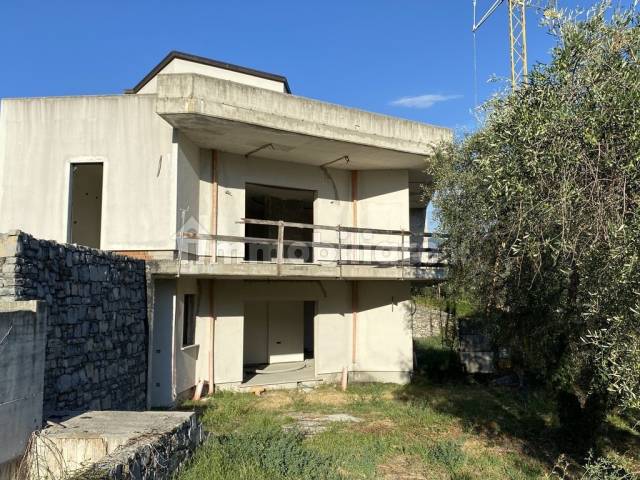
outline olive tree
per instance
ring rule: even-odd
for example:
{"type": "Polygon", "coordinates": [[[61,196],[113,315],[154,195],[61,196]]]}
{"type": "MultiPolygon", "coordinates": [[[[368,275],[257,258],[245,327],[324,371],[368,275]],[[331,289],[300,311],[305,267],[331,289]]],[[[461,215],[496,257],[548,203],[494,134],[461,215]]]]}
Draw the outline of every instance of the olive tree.
{"type": "Polygon", "coordinates": [[[476,132],[452,144],[442,146],[430,162],[429,169],[434,172],[435,205],[441,229],[449,236],[443,247],[449,256],[450,285],[472,291],[481,302],[500,343],[510,345],[516,362],[560,391],[575,396],[583,410],[599,420],[609,408],[638,409],[640,400],[640,17],[635,6],[626,10],[614,10],[605,3],[582,15],[565,13],[548,24],[557,41],[548,63],[535,66],[527,81],[514,90],[495,96],[482,107],[483,122],[476,132]]]}

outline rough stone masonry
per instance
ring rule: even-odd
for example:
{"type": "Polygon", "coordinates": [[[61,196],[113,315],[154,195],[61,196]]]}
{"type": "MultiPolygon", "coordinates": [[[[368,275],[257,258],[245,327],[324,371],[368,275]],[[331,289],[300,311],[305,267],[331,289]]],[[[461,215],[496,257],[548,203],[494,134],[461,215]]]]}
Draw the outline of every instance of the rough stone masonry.
{"type": "Polygon", "coordinates": [[[413,315],[413,338],[425,338],[435,336],[439,336],[446,328],[450,315],[446,312],[430,308],[417,304],[416,309],[413,315]]]}
{"type": "Polygon", "coordinates": [[[39,240],[21,231],[13,231],[7,234],[0,234],[0,300],[42,300],[47,304],[48,318],[44,385],[44,418],[63,412],[118,409],[123,410],[141,410],[145,408],[147,360],[147,323],[145,265],[143,261],[107,252],[74,245],[62,245],[52,241],[39,240]]]}

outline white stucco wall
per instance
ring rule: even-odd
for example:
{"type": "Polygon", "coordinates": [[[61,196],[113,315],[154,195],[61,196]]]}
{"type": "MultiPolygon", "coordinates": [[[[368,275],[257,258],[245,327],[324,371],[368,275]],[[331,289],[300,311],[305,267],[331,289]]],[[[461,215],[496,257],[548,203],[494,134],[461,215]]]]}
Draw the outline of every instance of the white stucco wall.
{"type": "Polygon", "coordinates": [[[250,301],[245,303],[244,318],[243,364],[259,364],[268,363],[268,301],[250,301]]]}
{"type": "Polygon", "coordinates": [[[174,365],[176,377],[175,391],[177,395],[193,387],[200,381],[209,381],[211,359],[210,354],[214,331],[211,321],[209,301],[209,288],[210,280],[198,280],[191,277],[181,277],[177,282],[177,289],[174,333],[174,365]],[[182,347],[184,299],[185,294],[196,294],[196,319],[194,345],[182,347]]]}
{"type": "Polygon", "coordinates": [[[172,128],[154,112],[155,97],[142,95],[44,98],[2,100],[0,107],[0,222],[0,230],[21,229],[41,238],[67,242],[68,197],[70,164],[78,162],[102,162],[104,166],[101,243],[101,248],[121,250],[138,249],[173,249],[175,244],[176,210],[176,164],[172,149],[172,128]]]}
{"type": "MultiPolygon", "coordinates": [[[[351,171],[330,169],[335,187],[320,168],[316,167],[254,157],[246,158],[242,156],[220,152],[218,166],[218,234],[244,236],[244,225],[237,222],[245,216],[245,183],[255,183],[275,186],[315,190],[317,194],[314,204],[314,224],[353,226],[353,214],[351,196],[351,171]],[[335,194],[336,189],[338,193],[337,200],[335,194]]],[[[409,209],[408,174],[406,170],[360,171],[358,175],[358,227],[393,229],[409,229],[409,209]]],[[[358,239],[363,243],[391,245],[399,245],[400,239],[396,236],[367,235],[351,236],[343,234],[344,244],[358,239]]],[[[217,248],[218,254],[229,259],[243,258],[244,249],[241,244],[229,242],[219,242],[217,248]]],[[[337,260],[336,249],[314,249],[314,257],[317,262],[337,260]]],[[[370,251],[361,252],[361,259],[389,260],[399,258],[399,254],[392,252],[377,252],[373,258],[370,251]]],[[[314,241],[337,242],[337,232],[316,230],[314,241]]],[[[342,259],[350,258],[355,252],[344,250],[342,259]]],[[[202,189],[208,189],[205,175],[201,185],[202,189]]],[[[208,219],[201,218],[203,224],[208,219]]]]}
{"type": "Polygon", "coordinates": [[[352,304],[351,283],[346,281],[322,282],[327,294],[319,301],[317,307],[315,339],[315,360],[316,374],[329,374],[341,372],[344,367],[351,368],[352,322],[352,304]]]}
{"type": "Polygon", "coordinates": [[[244,308],[242,286],[242,281],[215,281],[214,293],[215,328],[214,341],[214,383],[241,383],[243,374],[243,326],[244,308]]]}
{"type": "MultiPolygon", "coordinates": [[[[218,234],[244,236],[244,225],[236,223],[245,216],[245,183],[255,183],[273,186],[314,190],[317,194],[314,204],[314,223],[334,225],[340,224],[351,225],[350,178],[348,171],[331,170],[339,195],[336,201],[333,185],[320,169],[321,168],[254,157],[247,157],[221,152],[219,156],[218,173],[218,199],[219,205],[218,234]]],[[[241,244],[228,242],[219,242],[217,249],[221,257],[240,258],[244,257],[244,249],[241,244]]],[[[332,250],[319,250],[313,253],[317,261],[335,260],[336,254],[332,250]]],[[[338,237],[334,232],[318,231],[314,240],[336,242],[338,237]]]]}
{"type": "Polygon", "coordinates": [[[358,283],[358,296],[359,310],[357,318],[356,355],[355,371],[374,372],[410,372],[413,366],[410,286],[409,282],[387,281],[382,282],[368,281],[358,283]]]}
{"type": "MultiPolygon", "coordinates": [[[[318,301],[320,305],[329,298],[326,309],[319,309],[315,319],[317,331],[322,318],[330,318],[334,316],[333,297],[336,292],[342,292],[341,288],[336,289],[333,284],[339,283],[344,286],[348,282],[290,281],[216,280],[215,285],[215,305],[216,317],[214,361],[215,383],[236,383],[242,381],[242,372],[244,356],[244,302],[318,301]]],[[[325,354],[318,351],[319,345],[316,337],[315,355],[318,362],[318,357],[325,354]]],[[[303,323],[302,312],[299,323],[303,323]]],[[[331,352],[327,351],[328,356],[334,356],[331,352]]]]}
{"type": "MultiPolygon", "coordinates": [[[[154,95],[125,95],[121,96],[46,98],[3,100],[0,113],[0,218],[0,231],[20,228],[37,236],[67,242],[69,171],[71,163],[94,162],[103,163],[103,188],[101,248],[119,250],[172,250],[176,247],[175,234],[181,222],[181,210],[186,209],[185,220],[202,233],[207,233],[211,225],[211,151],[200,148],[180,132],[176,132],[154,112],[154,95]]],[[[245,182],[317,191],[314,207],[314,223],[351,226],[353,222],[351,198],[351,171],[329,169],[332,180],[318,167],[220,152],[217,168],[218,188],[218,234],[244,236],[244,226],[236,222],[245,215],[245,182]]],[[[408,228],[408,176],[406,170],[359,171],[358,227],[408,228]]],[[[244,248],[238,243],[219,242],[218,250],[223,258],[243,258],[244,248]]],[[[315,249],[315,261],[333,261],[338,257],[335,249],[315,249]]],[[[315,231],[315,241],[337,242],[337,232],[315,231]]],[[[199,254],[211,253],[207,242],[198,242],[199,254]]],[[[384,238],[377,236],[369,238],[378,243],[384,238]]],[[[344,251],[343,258],[355,253],[344,251]]]]}
{"type": "MultiPolygon", "coordinates": [[[[358,227],[400,230],[409,231],[409,203],[408,170],[370,170],[368,171],[360,171],[358,175],[358,227]]],[[[363,234],[357,234],[358,243],[389,246],[401,246],[401,237],[397,235],[363,234]]],[[[360,260],[388,261],[401,259],[401,253],[392,251],[382,251],[364,250],[359,252],[360,260]]],[[[405,239],[405,247],[409,247],[409,239],[408,234],[405,239]]],[[[404,255],[408,258],[408,254],[404,255]]]]}
{"type": "Polygon", "coordinates": [[[201,380],[205,381],[209,381],[212,374],[212,365],[213,359],[211,349],[213,345],[214,327],[210,304],[211,297],[209,289],[213,280],[198,280],[197,290],[198,294],[197,301],[197,310],[195,336],[195,343],[200,346],[196,365],[195,376],[196,382],[201,380]]]}
{"type": "Polygon", "coordinates": [[[351,283],[346,281],[238,281],[217,280],[215,284],[215,305],[216,315],[215,342],[215,384],[241,383],[244,354],[245,327],[250,328],[244,321],[244,302],[274,302],[292,300],[300,301],[309,300],[316,301],[314,358],[317,375],[339,374],[344,367],[357,372],[367,372],[373,375],[380,373],[395,374],[388,377],[390,381],[406,378],[412,367],[412,351],[409,284],[405,282],[369,281],[358,282],[359,311],[357,323],[356,364],[352,364],[352,300],[351,283]]]}
{"type": "MultiPolygon", "coordinates": [[[[187,231],[193,230],[202,234],[199,224],[200,198],[200,149],[184,135],[177,131],[174,138],[176,141],[177,163],[177,196],[176,223],[178,229],[183,228],[187,231]],[[183,212],[184,214],[184,225],[183,222],[183,212]]],[[[199,247],[198,242],[186,241],[181,247],[178,242],[178,248],[182,248],[186,252],[196,253],[199,247]]]]}
{"type": "MultiPolygon", "coordinates": [[[[193,294],[197,295],[198,292],[196,279],[183,277],[178,280],[177,285],[174,336],[174,358],[175,380],[175,393],[179,395],[181,393],[195,385],[198,379],[196,369],[199,358],[206,357],[206,350],[198,343],[197,338],[193,346],[182,347],[183,330],[184,294],[193,294]]],[[[196,318],[196,332],[197,332],[198,323],[196,318]]]]}
{"type": "MultiPolygon", "coordinates": [[[[211,66],[185,60],[179,58],[175,58],[159,72],[159,74],[180,73],[193,73],[229,81],[246,84],[252,86],[280,92],[285,92],[285,88],[284,83],[277,81],[211,66]]],[[[157,89],[157,76],[152,79],[138,91],[138,94],[147,94],[156,93],[157,89]]]]}

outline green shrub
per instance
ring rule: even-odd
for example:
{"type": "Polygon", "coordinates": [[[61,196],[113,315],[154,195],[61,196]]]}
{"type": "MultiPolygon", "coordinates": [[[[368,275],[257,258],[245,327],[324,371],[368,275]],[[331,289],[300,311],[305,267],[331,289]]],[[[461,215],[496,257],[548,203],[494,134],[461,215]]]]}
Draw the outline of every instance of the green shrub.
{"type": "Polygon", "coordinates": [[[426,460],[431,463],[435,463],[443,466],[450,472],[455,472],[461,468],[467,462],[467,457],[459,442],[451,440],[443,440],[438,442],[426,450],[426,460]]]}
{"type": "Polygon", "coordinates": [[[318,453],[306,447],[303,442],[304,438],[298,431],[283,431],[278,427],[265,426],[261,428],[247,429],[242,432],[212,437],[203,448],[199,450],[190,469],[180,478],[184,480],[197,479],[237,479],[241,478],[254,479],[326,479],[330,480],[341,478],[333,467],[333,459],[318,453]]]}
{"type": "Polygon", "coordinates": [[[637,479],[637,476],[627,472],[625,468],[612,459],[604,457],[596,458],[592,455],[590,455],[585,466],[585,472],[581,479],[582,480],[628,480],[637,479]]]}
{"type": "Polygon", "coordinates": [[[428,380],[439,382],[448,381],[460,376],[462,372],[457,353],[452,349],[443,345],[440,337],[432,337],[424,339],[416,340],[414,346],[417,364],[416,369],[417,374],[424,377],[428,380]]]}

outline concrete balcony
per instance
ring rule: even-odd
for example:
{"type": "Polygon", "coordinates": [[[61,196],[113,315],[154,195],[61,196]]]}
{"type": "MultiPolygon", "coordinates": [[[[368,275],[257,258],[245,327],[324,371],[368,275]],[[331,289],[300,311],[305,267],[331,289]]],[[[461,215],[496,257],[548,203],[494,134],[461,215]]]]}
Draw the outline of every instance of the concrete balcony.
{"type": "Polygon", "coordinates": [[[198,234],[183,231],[177,243],[205,241],[212,242],[212,252],[216,249],[215,244],[219,241],[238,243],[246,251],[245,258],[235,257],[195,256],[178,252],[173,259],[147,261],[151,274],[165,276],[231,277],[253,279],[268,279],[399,280],[421,281],[437,283],[446,279],[446,264],[442,261],[440,248],[423,247],[424,238],[430,238],[432,234],[392,230],[320,225],[243,218],[241,223],[277,227],[277,238],[198,234]],[[285,237],[285,228],[312,231],[332,231],[337,234],[337,242],[292,240],[285,237]],[[352,240],[361,234],[383,236],[385,241],[362,243],[352,240]],[[313,261],[313,250],[321,249],[325,252],[332,252],[334,259],[313,261]],[[351,243],[343,243],[343,235],[350,235],[351,243]],[[386,256],[386,260],[375,260],[377,254],[386,256]],[[252,247],[261,247],[259,256],[252,247]],[[291,249],[302,251],[291,256],[291,249]],[[367,259],[363,259],[362,251],[368,253],[367,259]],[[399,244],[388,241],[395,237],[399,244]],[[258,261],[257,257],[265,260],[258,261]]]}
{"type": "Polygon", "coordinates": [[[253,279],[265,279],[346,280],[388,280],[392,279],[430,282],[437,283],[445,280],[446,272],[446,267],[388,266],[362,265],[334,265],[322,263],[287,263],[279,264],[272,262],[210,263],[205,260],[153,260],[147,262],[151,273],[155,275],[166,276],[229,277],[253,279]]]}

